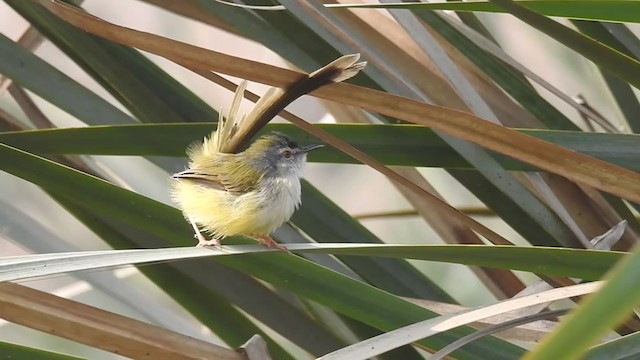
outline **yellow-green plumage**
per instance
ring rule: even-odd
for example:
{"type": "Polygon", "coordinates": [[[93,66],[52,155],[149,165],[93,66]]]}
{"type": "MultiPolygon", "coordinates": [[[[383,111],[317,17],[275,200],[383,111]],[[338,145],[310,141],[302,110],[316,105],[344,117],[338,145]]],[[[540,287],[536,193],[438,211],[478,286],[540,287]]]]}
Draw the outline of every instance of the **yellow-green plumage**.
{"type": "Polygon", "coordinates": [[[270,134],[259,139],[243,152],[238,154],[217,153],[210,147],[212,143],[208,138],[202,144],[188,149],[190,160],[189,169],[176,175],[172,187],[172,198],[181,206],[186,218],[208,232],[216,239],[240,234],[254,236],[267,235],[289,219],[300,203],[300,179],[306,151],[281,134],[270,134]],[[300,152],[287,158],[282,157],[284,152],[295,153],[300,152]]]}

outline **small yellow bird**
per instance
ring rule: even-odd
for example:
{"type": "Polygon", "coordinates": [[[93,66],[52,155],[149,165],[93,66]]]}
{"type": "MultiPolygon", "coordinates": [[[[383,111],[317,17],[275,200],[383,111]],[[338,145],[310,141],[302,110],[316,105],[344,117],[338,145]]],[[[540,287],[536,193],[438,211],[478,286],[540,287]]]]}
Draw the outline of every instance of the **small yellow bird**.
{"type": "Polygon", "coordinates": [[[328,84],[345,80],[355,75],[365,66],[367,62],[359,62],[359,53],[341,57],[322,68],[301,78],[285,90],[272,88],[261,98],[247,116],[238,117],[238,111],[246,86],[245,80],[239,85],[227,117],[220,116],[217,129],[201,143],[191,147],[186,151],[191,161],[187,170],[174,174],[171,191],[173,200],[181,206],[185,218],[191,223],[198,239],[198,246],[220,245],[220,240],[228,236],[243,235],[254,237],[263,245],[287,251],[268,235],[289,219],[301,202],[301,189],[300,180],[308,152],[322,147],[322,145],[300,146],[284,134],[275,132],[262,136],[241,153],[234,153],[242,142],[252,136],[291,102],[300,96],[328,84]],[[200,231],[201,227],[213,236],[207,241],[200,231]]]}
{"type": "Polygon", "coordinates": [[[300,180],[308,152],[322,147],[322,145],[300,146],[284,134],[273,132],[258,139],[246,150],[238,154],[212,153],[205,147],[214,142],[208,141],[190,149],[188,153],[191,160],[188,170],[174,174],[173,198],[181,206],[186,217],[192,225],[199,241],[197,246],[218,245],[221,238],[237,235],[244,235],[255,237],[265,246],[286,250],[267,235],[289,219],[301,202],[301,189],[300,180]],[[206,240],[200,232],[199,225],[213,236],[211,240],[206,240]]]}

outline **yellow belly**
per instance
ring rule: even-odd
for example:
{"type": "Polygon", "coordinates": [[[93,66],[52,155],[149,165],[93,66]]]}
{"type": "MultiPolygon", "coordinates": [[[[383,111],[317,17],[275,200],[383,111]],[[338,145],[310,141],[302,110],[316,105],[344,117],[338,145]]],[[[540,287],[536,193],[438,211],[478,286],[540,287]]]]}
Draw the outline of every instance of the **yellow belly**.
{"type": "Polygon", "coordinates": [[[257,191],[239,195],[220,190],[194,184],[188,180],[175,180],[172,187],[172,197],[181,207],[185,216],[193,221],[216,238],[238,235],[267,235],[290,217],[292,213],[274,216],[273,210],[259,201],[260,197],[257,191]]]}

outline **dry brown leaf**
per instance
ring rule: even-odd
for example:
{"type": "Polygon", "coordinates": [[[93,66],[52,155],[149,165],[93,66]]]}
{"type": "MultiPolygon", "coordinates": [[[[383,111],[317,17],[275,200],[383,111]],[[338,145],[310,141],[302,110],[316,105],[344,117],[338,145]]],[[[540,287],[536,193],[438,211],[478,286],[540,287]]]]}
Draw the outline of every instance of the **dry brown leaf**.
{"type": "Polygon", "coordinates": [[[0,285],[0,316],[8,321],[121,355],[138,359],[204,359],[243,360],[243,356],[234,351],[129,318],[13,283],[5,282],[0,285]]]}

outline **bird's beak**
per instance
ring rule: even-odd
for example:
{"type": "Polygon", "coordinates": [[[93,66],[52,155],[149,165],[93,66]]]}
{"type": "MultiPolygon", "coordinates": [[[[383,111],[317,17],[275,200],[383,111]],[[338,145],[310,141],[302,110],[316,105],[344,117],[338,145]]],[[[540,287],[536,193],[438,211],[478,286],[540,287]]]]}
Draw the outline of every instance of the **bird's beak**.
{"type": "Polygon", "coordinates": [[[316,144],[312,145],[308,145],[300,148],[300,152],[303,153],[307,153],[314,150],[324,147],[324,145],[319,144],[316,144]]]}

